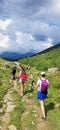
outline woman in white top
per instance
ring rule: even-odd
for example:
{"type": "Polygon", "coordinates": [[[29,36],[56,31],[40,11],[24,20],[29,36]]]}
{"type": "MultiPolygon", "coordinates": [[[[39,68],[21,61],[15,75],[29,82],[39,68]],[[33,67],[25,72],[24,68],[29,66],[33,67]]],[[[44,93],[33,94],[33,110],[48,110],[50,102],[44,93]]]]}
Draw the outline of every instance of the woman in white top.
{"type": "Polygon", "coordinates": [[[37,84],[38,91],[37,98],[39,99],[41,107],[42,115],[42,119],[46,120],[44,119],[46,119],[45,110],[44,103],[44,99],[46,99],[47,95],[47,90],[44,92],[42,92],[42,81],[46,81],[48,85],[49,83],[47,79],[45,79],[46,73],[45,72],[41,72],[41,77],[38,79],[37,84]]]}

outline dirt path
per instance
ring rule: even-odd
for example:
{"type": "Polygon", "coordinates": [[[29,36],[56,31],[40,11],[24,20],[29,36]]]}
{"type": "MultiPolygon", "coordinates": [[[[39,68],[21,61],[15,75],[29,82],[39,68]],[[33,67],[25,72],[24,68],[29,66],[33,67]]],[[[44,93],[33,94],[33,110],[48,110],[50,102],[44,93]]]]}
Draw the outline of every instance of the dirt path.
{"type": "Polygon", "coordinates": [[[8,104],[7,106],[8,102],[11,102],[12,100],[10,93],[10,89],[5,96],[4,99],[3,107],[2,110],[6,113],[2,116],[1,117],[2,125],[1,130],[6,130],[9,122],[10,120],[10,112],[8,112],[8,104]]]}
{"type": "MultiPolygon", "coordinates": [[[[1,121],[3,122],[2,126],[0,130],[6,130],[10,121],[10,113],[14,108],[15,107],[13,101],[13,100],[10,93],[11,91],[11,90],[10,88],[4,98],[5,105],[4,103],[3,108],[5,110],[5,114],[1,117],[1,121]],[[7,104],[7,105],[6,106],[6,104],[7,104]]],[[[22,100],[23,100],[28,104],[26,105],[30,107],[28,108],[32,108],[37,111],[38,115],[37,113],[36,116],[38,122],[36,128],[38,130],[48,130],[49,129],[49,125],[48,125],[47,121],[43,121],[41,118],[41,112],[40,107],[36,106],[38,105],[36,104],[30,99],[27,99],[29,98],[25,95],[26,96],[23,96],[22,100]]],[[[18,89],[16,81],[14,81],[14,85],[13,90],[14,88],[17,92],[18,91],[19,94],[19,89],[18,89]]],[[[29,111],[30,110],[26,107],[27,108],[23,114],[22,113],[22,118],[24,118],[24,117],[29,111]]],[[[22,126],[22,130],[25,130],[24,126],[23,128],[22,126]]],[[[28,128],[25,129],[28,130],[28,128]]]]}
{"type": "MultiPolygon", "coordinates": [[[[35,103],[29,98],[25,95],[24,95],[22,99],[23,100],[27,103],[26,109],[24,113],[23,112],[22,117],[23,119],[25,115],[29,113],[29,111],[28,106],[31,110],[32,107],[38,114],[35,115],[38,121],[36,129],[39,130],[46,130],[50,129],[50,125],[48,124],[47,120],[45,121],[41,119],[41,111],[40,107],[37,107],[39,106],[35,103]]],[[[14,87],[18,92],[19,94],[19,91],[17,87],[15,86],[17,86],[15,81],[14,86],[14,87]]],[[[22,130],[24,130],[26,128],[23,127],[22,126],[22,130]]],[[[26,130],[28,130],[28,129],[27,127],[26,130]]]]}
{"type": "MultiPolygon", "coordinates": [[[[4,96],[3,103],[2,112],[3,110],[4,114],[0,116],[0,119],[2,123],[2,126],[0,126],[0,130],[6,130],[8,127],[8,125],[10,121],[10,112],[14,109],[15,105],[14,106],[13,100],[10,93],[11,93],[12,89],[9,89],[6,95],[4,96]]],[[[16,82],[15,85],[16,87],[16,82]]]]}
{"type": "MultiPolygon", "coordinates": [[[[41,112],[40,107],[39,107],[30,99],[28,99],[28,98],[25,94],[22,99],[23,100],[27,103],[26,110],[22,115],[22,118],[24,118],[24,117],[28,112],[29,114],[29,110],[27,106],[29,106],[30,110],[32,108],[36,111],[37,111],[38,114],[36,114],[36,119],[37,117],[38,123],[36,129],[39,130],[48,130],[49,129],[49,125],[48,125],[47,121],[43,121],[41,118],[41,112]]],[[[14,88],[17,92],[18,91],[19,94],[19,89],[18,89],[16,81],[14,81],[14,88]]],[[[22,130],[23,130],[26,128],[23,127],[22,126],[22,130]]],[[[26,130],[28,130],[28,129],[27,127],[26,130]]]]}
{"type": "MultiPolygon", "coordinates": [[[[38,130],[48,130],[48,126],[49,128],[47,121],[42,120],[41,117],[41,112],[40,107],[39,107],[31,100],[26,97],[28,96],[24,96],[23,98],[24,100],[27,104],[27,106],[29,106],[30,110],[32,108],[38,113],[36,114],[35,115],[38,121],[36,128],[38,130]]],[[[29,110],[25,109],[27,110],[23,113],[22,118],[26,115],[24,114],[27,114],[29,110]]],[[[24,130],[24,129],[23,128],[23,130],[24,130]]],[[[28,129],[27,128],[27,130],[28,130],[28,129]]]]}

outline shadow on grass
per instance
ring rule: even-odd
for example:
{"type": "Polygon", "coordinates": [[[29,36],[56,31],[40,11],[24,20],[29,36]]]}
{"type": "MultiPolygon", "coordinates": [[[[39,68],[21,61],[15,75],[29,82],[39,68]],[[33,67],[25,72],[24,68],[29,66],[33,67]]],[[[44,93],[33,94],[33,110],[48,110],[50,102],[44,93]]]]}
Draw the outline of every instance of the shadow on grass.
{"type": "Polygon", "coordinates": [[[49,104],[45,106],[46,110],[46,116],[48,112],[49,111],[55,108],[55,104],[52,102],[49,103],[49,104]]]}

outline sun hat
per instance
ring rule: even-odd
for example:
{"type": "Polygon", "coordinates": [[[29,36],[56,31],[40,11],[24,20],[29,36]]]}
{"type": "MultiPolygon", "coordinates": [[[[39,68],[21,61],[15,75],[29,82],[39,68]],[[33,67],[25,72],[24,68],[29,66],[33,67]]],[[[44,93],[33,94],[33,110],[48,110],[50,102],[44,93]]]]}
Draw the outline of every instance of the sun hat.
{"type": "Polygon", "coordinates": [[[41,72],[41,76],[45,76],[47,74],[45,72],[41,72]]]}

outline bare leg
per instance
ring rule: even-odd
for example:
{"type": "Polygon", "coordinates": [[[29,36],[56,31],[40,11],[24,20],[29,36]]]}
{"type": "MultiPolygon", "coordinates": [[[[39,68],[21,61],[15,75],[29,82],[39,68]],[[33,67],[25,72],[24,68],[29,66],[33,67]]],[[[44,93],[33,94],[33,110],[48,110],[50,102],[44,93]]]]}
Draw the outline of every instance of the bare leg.
{"type": "Polygon", "coordinates": [[[12,87],[13,85],[13,74],[11,77],[12,83],[12,87]]]}
{"type": "Polygon", "coordinates": [[[22,97],[24,93],[24,85],[21,81],[20,86],[20,93],[22,97]]]}
{"type": "Polygon", "coordinates": [[[43,117],[45,118],[45,109],[44,104],[44,100],[40,100],[41,109],[43,117]]]}

